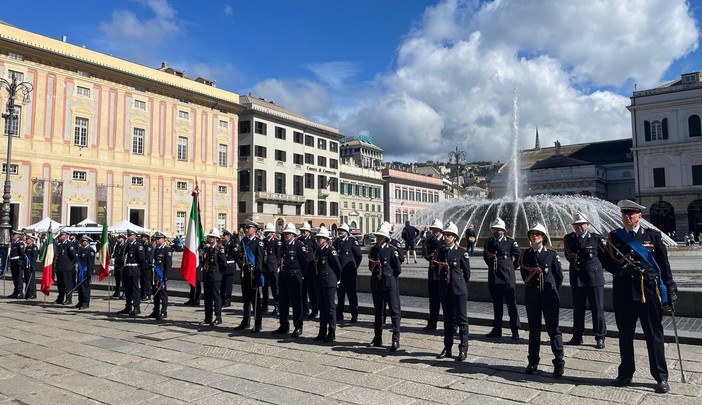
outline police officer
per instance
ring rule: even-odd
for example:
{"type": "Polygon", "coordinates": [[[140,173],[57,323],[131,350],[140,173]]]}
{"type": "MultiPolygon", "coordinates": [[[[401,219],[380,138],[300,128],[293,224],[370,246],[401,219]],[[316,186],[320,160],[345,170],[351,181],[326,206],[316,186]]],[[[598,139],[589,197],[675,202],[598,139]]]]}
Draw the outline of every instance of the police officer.
{"type": "Polygon", "coordinates": [[[432,235],[425,241],[425,258],[429,263],[427,274],[427,288],[429,303],[429,317],[427,325],[422,329],[425,331],[436,330],[440,311],[440,302],[437,272],[434,263],[434,259],[437,252],[444,244],[442,232],[443,230],[443,224],[441,220],[437,218],[429,227],[430,231],[432,235]]]}
{"type": "Polygon", "coordinates": [[[528,365],[525,370],[525,374],[532,374],[538,370],[540,345],[542,314],[544,320],[554,356],[553,362],[554,366],[553,377],[558,378],[563,376],[565,363],[563,357],[564,353],[562,337],[559,327],[559,292],[563,279],[561,264],[556,251],[544,248],[548,242],[547,229],[542,225],[537,223],[526,233],[532,245],[520,254],[518,261],[519,268],[525,284],[525,301],[529,326],[529,336],[528,365]]]}
{"type": "Polygon", "coordinates": [[[65,231],[59,231],[59,242],[57,243],[54,260],[54,271],[56,275],[58,294],[57,298],[55,302],[57,304],[68,305],[72,304],[72,290],[74,286],[74,280],[73,273],[77,254],[77,250],[73,243],[69,241],[69,236],[65,231]]]}
{"type": "Polygon", "coordinates": [[[26,246],[25,249],[26,265],[24,273],[24,277],[26,285],[25,299],[36,299],[36,287],[35,272],[36,264],[39,259],[40,254],[40,250],[36,243],[37,236],[32,235],[27,235],[25,239],[26,246]]]}
{"type": "Polygon", "coordinates": [[[141,295],[141,301],[147,301],[151,299],[153,284],[153,245],[150,240],[150,234],[147,232],[141,232],[141,240],[144,250],[144,262],[142,265],[140,277],[141,295]]]}
{"type": "Polygon", "coordinates": [[[112,296],[116,298],[124,298],[124,289],[123,285],[124,281],[123,271],[125,262],[124,259],[124,255],[126,244],[126,236],[120,232],[116,238],[116,242],[114,245],[111,256],[114,261],[115,290],[112,296]]]}
{"type": "Polygon", "coordinates": [[[316,275],[315,284],[320,314],[319,319],[319,331],[318,336],[313,339],[316,341],[332,342],[335,340],[336,318],[335,292],[340,278],[341,268],[337,251],[330,245],[330,236],[326,227],[322,226],[319,231],[315,236],[317,243],[317,247],[314,266],[316,275]]]}
{"type": "Polygon", "coordinates": [[[241,330],[250,327],[251,309],[253,307],[254,315],[254,326],[251,330],[252,333],[260,332],[262,321],[261,301],[260,288],[262,284],[262,273],[264,258],[264,243],[256,234],[258,230],[258,224],[251,220],[246,220],[244,230],[244,236],[240,242],[239,251],[241,266],[241,282],[243,305],[243,317],[241,323],[233,330],[241,330]]]}
{"type": "Polygon", "coordinates": [[[145,259],[144,246],[136,240],[136,232],[132,230],[127,230],[127,239],[124,256],[125,261],[123,273],[125,296],[125,308],[117,313],[134,317],[140,313],[140,297],[141,297],[139,284],[141,275],[141,270],[145,265],[144,263],[145,259]]]}
{"type": "Polygon", "coordinates": [[[222,244],[224,248],[227,261],[227,266],[221,270],[222,278],[220,296],[221,294],[222,306],[223,308],[230,307],[232,294],[235,270],[239,256],[238,248],[239,248],[238,238],[229,231],[225,229],[221,231],[223,239],[222,244]]]}
{"type": "Polygon", "coordinates": [[[315,240],[312,236],[310,224],[306,221],[300,228],[301,235],[299,238],[302,242],[306,244],[308,251],[308,265],[303,274],[302,299],[304,314],[311,319],[317,318],[318,309],[314,281],[315,277],[314,268],[314,261],[316,246],[315,240]],[[309,298],[309,306],[307,302],[309,298]]]}
{"type": "Polygon", "coordinates": [[[359,243],[355,238],[350,236],[350,229],[348,224],[344,223],[338,228],[339,237],[335,240],[333,244],[338,254],[341,267],[341,273],[339,286],[337,292],[336,321],[343,321],[343,312],[345,301],[345,295],[348,295],[349,301],[349,309],[351,316],[350,323],[356,323],[358,316],[358,300],[356,287],[357,277],[357,272],[362,260],[362,255],[359,243]]]}
{"type": "Polygon", "coordinates": [[[669,392],[668,371],[665,356],[663,329],[661,322],[665,303],[672,305],[676,299],[677,286],[673,279],[667,256],[667,250],[658,231],[645,228],[640,224],[642,206],[631,200],[622,200],[616,205],[620,206],[623,227],[608,233],[608,256],[604,268],[613,275],[613,303],[616,321],[619,332],[619,348],[621,362],[618,369],[618,375],[612,384],[616,386],[626,386],[631,384],[635,368],[635,362],[633,340],[638,319],[644,334],[648,351],[650,372],[656,382],[655,391],[659,393],[669,392]]]}
{"type": "Polygon", "coordinates": [[[484,245],[483,258],[488,267],[488,286],[493,305],[494,314],[493,329],[484,337],[500,337],[502,332],[503,302],[507,305],[512,335],[512,340],[519,340],[519,334],[520,322],[516,304],[515,275],[514,261],[519,257],[520,253],[519,247],[516,241],[506,234],[506,226],[502,218],[497,218],[491,225],[492,235],[484,245]]]}
{"type": "Polygon", "coordinates": [[[606,324],[603,307],[604,287],[603,262],[607,253],[605,243],[601,235],[589,231],[590,222],[583,213],[575,213],[572,224],[574,231],[565,236],[563,242],[565,255],[569,263],[569,278],[572,291],[573,307],[573,335],[570,341],[566,342],[567,345],[580,345],[583,341],[585,318],[586,300],[588,301],[592,312],[593,330],[596,342],[595,348],[600,349],[605,348],[606,324]]]}
{"type": "Polygon", "coordinates": [[[88,236],[84,234],[80,240],[80,244],[78,248],[77,261],[77,278],[78,302],[75,307],[78,309],[85,309],[89,308],[90,302],[91,282],[91,278],[95,263],[95,250],[90,244],[93,240],[88,236]]]}
{"type": "Polygon", "coordinates": [[[392,343],[390,349],[391,353],[397,351],[400,346],[400,325],[401,321],[400,310],[400,300],[398,278],[401,272],[401,265],[398,248],[389,243],[390,237],[388,228],[381,226],[379,230],[374,233],[376,237],[376,243],[369,252],[369,268],[371,272],[371,278],[370,282],[374,307],[374,337],[370,345],[378,347],[382,345],[383,312],[387,304],[392,323],[392,343]]]}
{"type": "Polygon", "coordinates": [[[225,250],[220,241],[220,232],[216,229],[212,229],[207,236],[207,244],[202,251],[201,261],[202,263],[205,316],[203,323],[212,326],[218,325],[222,323],[221,312],[221,297],[220,293],[222,276],[221,275],[221,269],[227,268],[227,262],[225,250]],[[214,321],[213,318],[213,309],[214,311],[214,321]]]}
{"type": "Polygon", "coordinates": [[[264,235],[265,260],[263,268],[263,273],[264,283],[262,287],[262,312],[268,312],[269,288],[274,302],[274,308],[273,315],[277,315],[278,311],[278,292],[277,277],[281,247],[282,243],[276,234],[275,229],[272,223],[267,223],[263,231],[264,235]]]}
{"type": "Polygon", "coordinates": [[[307,246],[301,241],[297,239],[297,231],[293,223],[288,223],[286,227],[282,232],[285,242],[282,247],[282,258],[279,276],[279,317],[280,327],[271,333],[276,334],[284,334],[289,332],[289,323],[288,319],[290,307],[292,306],[294,330],[291,337],[295,338],[301,336],[303,332],[303,323],[302,302],[301,295],[304,269],[307,267],[308,255],[307,246]]]}
{"type": "Polygon", "coordinates": [[[438,286],[444,317],[444,348],[437,358],[451,357],[454,334],[454,321],[458,318],[459,328],[459,353],[455,361],[463,361],[467,358],[468,340],[468,328],[467,305],[468,284],[470,277],[469,253],[458,245],[458,228],[453,222],[449,222],[443,230],[445,245],[438,250],[434,260],[439,279],[438,286]]]}
{"type": "Polygon", "coordinates": [[[166,235],[157,231],[154,235],[156,245],[153,251],[155,290],[153,300],[154,307],[152,313],[148,316],[157,320],[167,319],[167,314],[168,303],[167,282],[168,276],[172,269],[172,248],[166,244],[166,235]]]}
{"type": "Polygon", "coordinates": [[[26,266],[25,262],[26,258],[25,253],[25,245],[23,232],[17,231],[13,231],[9,257],[11,273],[14,286],[12,294],[9,295],[8,298],[16,298],[20,299],[24,298],[23,288],[24,286],[24,271],[26,266]]]}

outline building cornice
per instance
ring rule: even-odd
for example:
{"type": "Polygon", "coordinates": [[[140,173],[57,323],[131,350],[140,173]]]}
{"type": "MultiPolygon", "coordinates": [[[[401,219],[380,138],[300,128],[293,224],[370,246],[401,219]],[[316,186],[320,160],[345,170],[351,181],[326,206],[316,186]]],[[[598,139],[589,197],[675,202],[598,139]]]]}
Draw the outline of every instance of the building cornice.
{"type": "Polygon", "coordinates": [[[656,110],[664,108],[677,107],[681,106],[698,104],[702,103],[702,97],[696,97],[687,99],[666,101],[632,105],[627,106],[628,111],[633,111],[656,110]]]}

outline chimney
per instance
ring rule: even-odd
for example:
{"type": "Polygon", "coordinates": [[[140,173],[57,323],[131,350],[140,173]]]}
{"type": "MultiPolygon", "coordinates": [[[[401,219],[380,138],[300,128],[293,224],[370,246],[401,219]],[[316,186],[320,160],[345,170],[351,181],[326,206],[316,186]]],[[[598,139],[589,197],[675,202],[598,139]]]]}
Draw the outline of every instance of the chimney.
{"type": "Polygon", "coordinates": [[[63,43],[64,42],[67,42],[67,36],[63,35],[61,39],[63,43]]]}

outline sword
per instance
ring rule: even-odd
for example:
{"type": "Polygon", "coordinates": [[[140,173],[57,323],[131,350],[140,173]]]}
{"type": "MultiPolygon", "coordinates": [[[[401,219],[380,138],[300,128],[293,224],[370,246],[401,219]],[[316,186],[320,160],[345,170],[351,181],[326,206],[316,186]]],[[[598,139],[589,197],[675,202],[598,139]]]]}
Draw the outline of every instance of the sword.
{"type": "Polygon", "coordinates": [[[674,331],[675,341],[677,349],[679,364],[680,362],[681,382],[686,383],[685,375],[684,374],[683,365],[680,347],[677,327],[676,322],[674,306],[671,301],[671,303],[669,306],[671,313],[672,320],[674,331]]]}
{"type": "Polygon", "coordinates": [[[165,281],[161,286],[157,288],[152,297],[147,304],[144,310],[144,312],[146,312],[148,308],[155,300],[156,296],[165,286],[165,281]]]}

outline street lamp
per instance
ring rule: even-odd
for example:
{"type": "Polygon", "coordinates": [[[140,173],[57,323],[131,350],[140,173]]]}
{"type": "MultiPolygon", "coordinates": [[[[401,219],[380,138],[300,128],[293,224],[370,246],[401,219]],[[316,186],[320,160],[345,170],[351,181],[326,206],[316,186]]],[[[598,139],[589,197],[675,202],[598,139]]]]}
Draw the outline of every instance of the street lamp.
{"type": "Polygon", "coordinates": [[[22,95],[22,104],[28,104],[30,100],[30,94],[33,90],[33,85],[28,82],[22,82],[18,83],[16,75],[13,72],[11,81],[0,78],[0,89],[6,90],[9,95],[7,106],[7,112],[2,114],[6,124],[8,141],[7,149],[6,172],[3,195],[3,200],[0,212],[0,243],[9,245],[11,238],[10,210],[11,186],[10,176],[11,168],[11,156],[12,140],[14,133],[15,123],[19,118],[15,110],[15,101],[18,95],[22,95]]]}

